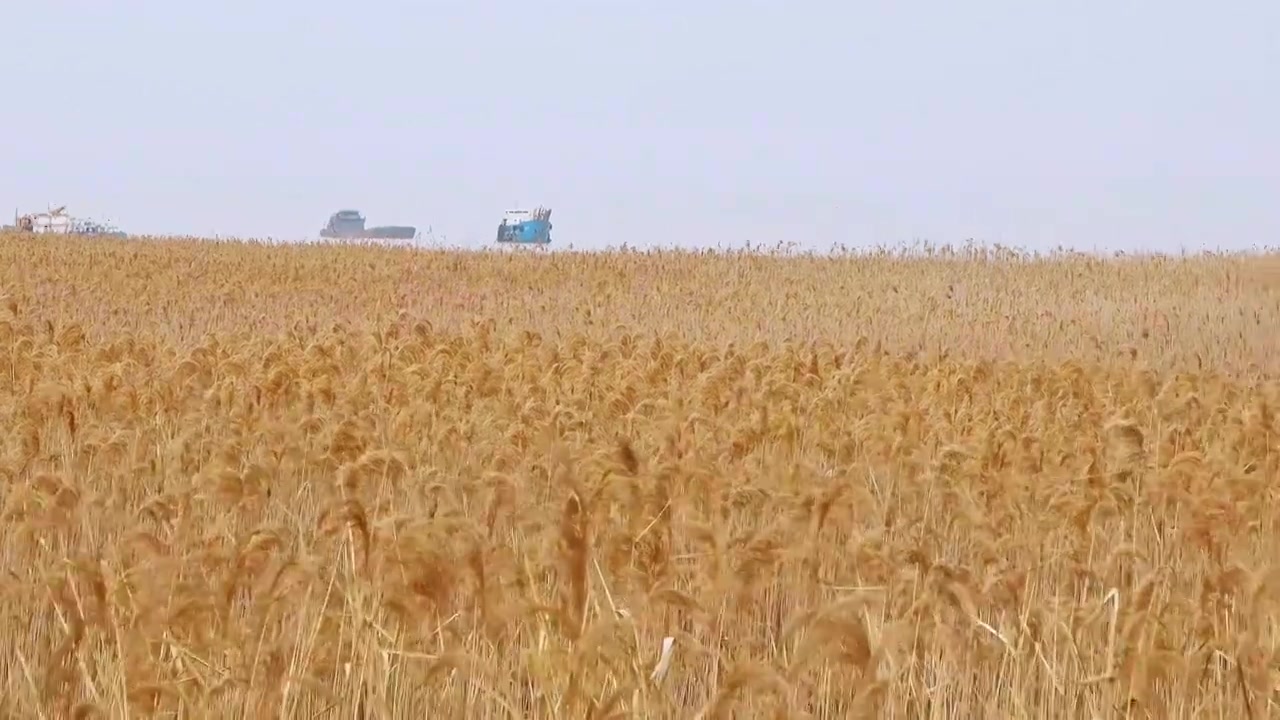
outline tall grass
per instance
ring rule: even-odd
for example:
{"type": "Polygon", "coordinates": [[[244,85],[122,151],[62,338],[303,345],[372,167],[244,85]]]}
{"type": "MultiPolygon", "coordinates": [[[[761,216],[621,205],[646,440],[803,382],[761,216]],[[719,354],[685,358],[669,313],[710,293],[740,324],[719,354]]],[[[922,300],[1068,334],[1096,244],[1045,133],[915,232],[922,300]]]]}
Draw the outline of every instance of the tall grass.
{"type": "Polygon", "coordinates": [[[1022,259],[1004,256],[784,258],[698,254],[473,254],[370,248],[4,238],[0,250],[0,715],[19,717],[891,717],[1270,717],[1276,696],[1277,524],[1279,306],[1268,258],[1022,259]]]}

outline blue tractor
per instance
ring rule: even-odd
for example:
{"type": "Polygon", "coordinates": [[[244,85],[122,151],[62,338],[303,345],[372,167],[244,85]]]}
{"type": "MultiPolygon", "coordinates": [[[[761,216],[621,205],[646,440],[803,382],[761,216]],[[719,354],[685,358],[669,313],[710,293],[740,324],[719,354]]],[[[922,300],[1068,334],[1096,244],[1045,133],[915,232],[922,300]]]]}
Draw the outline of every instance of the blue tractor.
{"type": "Polygon", "coordinates": [[[503,244],[532,245],[545,245],[551,242],[550,232],[552,227],[549,218],[552,211],[548,208],[539,207],[532,210],[510,210],[506,212],[497,232],[497,242],[503,244]]]}

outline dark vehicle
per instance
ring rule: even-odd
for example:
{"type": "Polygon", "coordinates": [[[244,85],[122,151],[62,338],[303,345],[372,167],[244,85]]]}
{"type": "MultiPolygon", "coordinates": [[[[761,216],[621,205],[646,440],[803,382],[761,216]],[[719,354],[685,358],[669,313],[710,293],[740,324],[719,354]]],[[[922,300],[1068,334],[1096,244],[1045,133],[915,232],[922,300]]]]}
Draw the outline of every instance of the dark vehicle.
{"type": "Polygon", "coordinates": [[[365,227],[366,219],[356,210],[339,210],[329,217],[328,225],[320,231],[320,237],[334,239],[415,239],[417,235],[417,230],[415,226],[377,226],[369,228],[365,227]]]}

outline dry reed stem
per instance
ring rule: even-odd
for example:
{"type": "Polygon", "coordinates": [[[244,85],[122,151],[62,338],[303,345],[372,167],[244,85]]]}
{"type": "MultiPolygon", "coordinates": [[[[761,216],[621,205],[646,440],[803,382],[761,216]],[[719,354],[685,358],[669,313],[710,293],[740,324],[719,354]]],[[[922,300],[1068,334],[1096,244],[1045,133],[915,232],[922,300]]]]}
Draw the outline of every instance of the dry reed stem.
{"type": "Polygon", "coordinates": [[[0,237],[0,543],[1,713],[24,717],[447,716],[484,717],[1266,717],[1278,699],[1275,614],[1280,596],[1275,478],[1280,466],[1275,340],[1280,318],[1270,259],[1027,260],[1000,255],[794,259],[743,256],[447,254],[356,247],[278,248],[165,239],[129,242],[0,237]]]}

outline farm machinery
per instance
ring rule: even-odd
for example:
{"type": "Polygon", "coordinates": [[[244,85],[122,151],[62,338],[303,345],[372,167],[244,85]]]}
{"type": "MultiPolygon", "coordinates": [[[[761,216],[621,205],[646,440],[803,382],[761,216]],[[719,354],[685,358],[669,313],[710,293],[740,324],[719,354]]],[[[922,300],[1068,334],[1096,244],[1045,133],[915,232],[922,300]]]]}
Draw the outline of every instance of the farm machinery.
{"type": "Polygon", "coordinates": [[[366,228],[366,219],[358,210],[344,209],[331,215],[326,226],[320,232],[320,237],[328,239],[353,239],[362,240],[366,239],[387,240],[411,240],[417,238],[417,230],[415,226],[378,226],[366,228]]]}
{"type": "Polygon", "coordinates": [[[551,241],[550,233],[552,226],[549,219],[551,212],[550,208],[538,207],[532,210],[510,210],[506,212],[497,230],[497,242],[501,244],[522,245],[548,245],[551,241]]]}
{"type": "Polygon", "coordinates": [[[110,224],[89,219],[73,217],[67,214],[65,205],[56,207],[50,206],[46,212],[19,215],[15,209],[15,219],[12,228],[20,232],[43,234],[88,235],[99,236],[125,237],[126,233],[110,224]]]}

